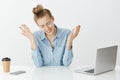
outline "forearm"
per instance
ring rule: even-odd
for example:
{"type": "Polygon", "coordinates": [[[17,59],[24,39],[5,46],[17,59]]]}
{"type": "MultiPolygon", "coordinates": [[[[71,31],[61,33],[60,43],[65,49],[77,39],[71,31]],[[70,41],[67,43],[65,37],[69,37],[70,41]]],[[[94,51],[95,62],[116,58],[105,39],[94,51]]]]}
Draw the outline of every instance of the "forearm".
{"type": "Polygon", "coordinates": [[[32,50],[32,57],[34,64],[38,67],[44,66],[43,65],[43,59],[41,55],[41,53],[37,47],[35,50],[32,50]]]}
{"type": "Polygon", "coordinates": [[[73,41],[71,40],[72,41],[68,40],[67,41],[66,48],[67,50],[71,50],[72,49],[72,45],[73,41]]]}
{"type": "Polygon", "coordinates": [[[33,37],[30,41],[32,51],[33,49],[34,51],[37,47],[36,42],[34,36],[33,37]]]}
{"type": "Polygon", "coordinates": [[[65,53],[63,57],[63,65],[65,66],[69,66],[71,63],[73,58],[73,54],[72,49],[70,50],[65,50],[65,53]]]}
{"type": "Polygon", "coordinates": [[[67,42],[65,52],[63,59],[63,65],[65,66],[69,66],[71,63],[73,58],[72,45],[73,41],[71,40],[67,40],[67,42]]]}

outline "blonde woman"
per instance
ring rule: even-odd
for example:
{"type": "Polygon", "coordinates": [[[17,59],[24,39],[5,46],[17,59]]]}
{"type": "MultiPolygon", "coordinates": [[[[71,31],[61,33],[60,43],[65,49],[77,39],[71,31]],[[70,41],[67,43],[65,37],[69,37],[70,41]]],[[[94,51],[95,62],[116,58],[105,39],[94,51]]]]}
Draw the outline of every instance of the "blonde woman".
{"type": "Polygon", "coordinates": [[[73,41],[78,34],[80,30],[80,25],[76,26],[72,31],[68,30],[69,29],[60,28],[56,25],[54,23],[54,17],[51,13],[50,10],[47,9],[42,7],[42,5],[37,5],[37,6],[33,8],[34,20],[38,26],[38,27],[42,29],[35,32],[33,34],[28,27],[24,24],[23,23],[20,27],[23,32],[22,34],[30,40],[31,47],[32,51],[32,58],[34,63],[37,67],[48,66],[69,66],[71,63],[73,58],[72,45],[73,41]]]}

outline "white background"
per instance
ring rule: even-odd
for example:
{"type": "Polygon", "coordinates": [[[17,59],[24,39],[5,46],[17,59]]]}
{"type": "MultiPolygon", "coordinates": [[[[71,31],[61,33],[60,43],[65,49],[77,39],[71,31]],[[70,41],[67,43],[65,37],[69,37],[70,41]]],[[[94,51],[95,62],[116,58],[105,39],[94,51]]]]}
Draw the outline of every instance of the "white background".
{"type": "Polygon", "coordinates": [[[81,25],[81,29],[80,33],[76,39],[74,41],[73,47],[74,57],[73,61],[71,65],[72,66],[85,65],[94,64],[95,60],[96,52],[97,48],[105,47],[114,45],[118,45],[119,46],[118,51],[117,62],[120,66],[120,4],[120,0],[3,0],[1,1],[0,2],[0,59],[1,59],[6,56],[11,58],[12,60],[12,65],[34,65],[31,56],[31,49],[30,44],[28,39],[21,35],[21,31],[22,32],[19,28],[20,25],[24,23],[24,24],[28,25],[32,32],[33,32],[39,29],[36,25],[33,19],[32,8],[37,4],[41,4],[45,7],[51,10],[52,13],[55,18],[55,24],[59,27],[67,28],[71,30],[77,25],[79,24],[81,25]]]}

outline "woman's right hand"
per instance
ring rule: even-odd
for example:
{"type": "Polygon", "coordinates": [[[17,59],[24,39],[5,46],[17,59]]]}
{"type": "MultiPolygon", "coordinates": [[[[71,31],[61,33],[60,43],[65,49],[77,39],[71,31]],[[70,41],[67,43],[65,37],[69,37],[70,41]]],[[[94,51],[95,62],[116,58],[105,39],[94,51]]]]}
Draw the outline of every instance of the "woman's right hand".
{"type": "Polygon", "coordinates": [[[34,50],[35,50],[37,46],[35,40],[33,33],[32,33],[28,27],[24,24],[23,23],[20,27],[20,28],[23,32],[22,35],[23,35],[29,39],[31,44],[31,49],[34,50]]]}
{"type": "Polygon", "coordinates": [[[20,27],[20,28],[23,32],[22,35],[23,35],[29,39],[30,41],[34,40],[34,38],[33,34],[28,27],[24,24],[23,23],[20,27]]]}

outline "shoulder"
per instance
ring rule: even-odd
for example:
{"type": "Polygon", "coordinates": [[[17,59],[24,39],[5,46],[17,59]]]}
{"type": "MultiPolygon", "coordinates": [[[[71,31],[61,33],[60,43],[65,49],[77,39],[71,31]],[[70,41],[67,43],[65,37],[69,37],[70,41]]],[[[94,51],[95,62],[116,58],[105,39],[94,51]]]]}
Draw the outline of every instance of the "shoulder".
{"type": "Polygon", "coordinates": [[[32,33],[35,35],[40,35],[42,32],[42,30],[39,30],[32,33]]]}
{"type": "Polygon", "coordinates": [[[33,32],[33,34],[37,39],[37,37],[42,38],[44,32],[42,30],[38,30],[38,31],[33,32]]]}
{"type": "Polygon", "coordinates": [[[57,29],[61,31],[60,32],[64,34],[68,34],[71,33],[71,30],[64,28],[61,28],[57,29]]]}

